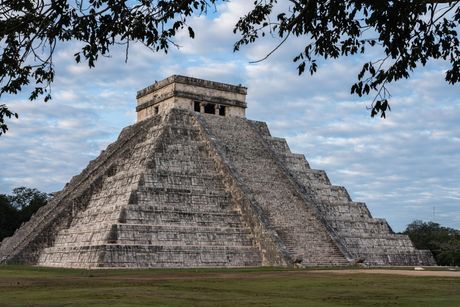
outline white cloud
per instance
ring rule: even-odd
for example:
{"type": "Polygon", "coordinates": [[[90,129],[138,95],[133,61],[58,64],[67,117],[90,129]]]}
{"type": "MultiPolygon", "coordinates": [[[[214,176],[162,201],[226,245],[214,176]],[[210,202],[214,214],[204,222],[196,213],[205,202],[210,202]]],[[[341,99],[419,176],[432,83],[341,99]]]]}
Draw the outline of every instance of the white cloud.
{"type": "Polygon", "coordinates": [[[75,92],[71,89],[67,90],[61,90],[56,93],[53,94],[56,100],[61,101],[69,101],[74,100],[78,97],[75,92]]]}

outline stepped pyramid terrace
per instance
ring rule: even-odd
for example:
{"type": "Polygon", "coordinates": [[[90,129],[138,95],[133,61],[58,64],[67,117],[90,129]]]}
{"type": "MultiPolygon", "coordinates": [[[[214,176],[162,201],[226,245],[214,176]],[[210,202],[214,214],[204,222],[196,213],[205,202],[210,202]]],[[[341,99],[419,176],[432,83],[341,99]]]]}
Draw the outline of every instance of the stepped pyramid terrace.
{"type": "Polygon", "coordinates": [[[10,238],[6,238],[0,245],[0,263],[19,263],[53,267],[90,268],[208,267],[349,265],[360,262],[369,265],[435,265],[430,251],[417,250],[407,236],[394,233],[384,219],[372,217],[365,204],[352,201],[345,187],[332,185],[324,171],[311,169],[303,155],[292,153],[285,140],[271,135],[266,123],[245,118],[247,88],[238,86],[175,75],[137,92],[137,123],[123,129],[116,141],[109,146],[79,174],[75,177],[10,238]]]}

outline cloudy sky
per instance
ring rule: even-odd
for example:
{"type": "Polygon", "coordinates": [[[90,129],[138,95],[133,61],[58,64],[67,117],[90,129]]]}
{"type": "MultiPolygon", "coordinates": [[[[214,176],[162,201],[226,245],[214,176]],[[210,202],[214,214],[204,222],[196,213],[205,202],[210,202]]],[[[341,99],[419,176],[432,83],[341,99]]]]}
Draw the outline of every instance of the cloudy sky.
{"type": "Polygon", "coordinates": [[[312,168],[325,169],[333,184],[345,186],[354,200],[366,202],[374,217],[385,217],[396,232],[402,230],[414,219],[433,220],[447,226],[460,228],[460,87],[447,84],[443,79],[447,64],[439,61],[417,71],[409,80],[390,85],[392,111],[386,120],[371,119],[367,110],[371,97],[359,98],[348,94],[361,65],[379,54],[348,58],[320,63],[319,72],[314,76],[298,76],[292,60],[302,46],[301,40],[289,40],[272,57],[256,65],[249,61],[260,59],[276,45],[277,41],[271,37],[237,53],[232,53],[232,46],[238,37],[231,31],[239,16],[250,9],[251,1],[236,0],[219,6],[216,15],[195,17],[189,22],[195,30],[196,38],[190,41],[185,31],[176,38],[181,48],[172,50],[167,55],[154,53],[141,46],[131,46],[128,64],[124,63],[124,50],[113,50],[112,57],[100,59],[95,70],[73,62],[73,55],[78,49],[78,44],[69,44],[59,47],[54,58],[57,74],[52,88],[53,100],[47,103],[27,101],[27,93],[11,97],[3,97],[1,101],[20,114],[19,120],[9,121],[10,130],[0,138],[0,154],[3,164],[0,170],[0,193],[9,194],[14,187],[26,186],[49,192],[60,190],[71,177],[77,174],[109,144],[114,141],[122,128],[135,122],[135,91],[174,74],[180,74],[228,83],[242,84],[248,87],[248,118],[267,122],[273,135],[286,138],[293,152],[304,153],[312,168]]]}

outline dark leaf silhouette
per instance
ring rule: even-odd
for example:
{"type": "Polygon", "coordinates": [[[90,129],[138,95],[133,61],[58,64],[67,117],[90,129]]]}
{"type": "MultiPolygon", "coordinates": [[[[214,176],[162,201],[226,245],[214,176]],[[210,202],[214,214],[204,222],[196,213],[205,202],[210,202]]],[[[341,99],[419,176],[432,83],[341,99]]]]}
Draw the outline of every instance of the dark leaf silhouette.
{"type": "MultiPolygon", "coordinates": [[[[128,56],[130,42],[139,42],[155,52],[163,51],[167,53],[169,46],[177,46],[173,39],[180,29],[186,28],[191,38],[195,36],[193,29],[186,24],[187,18],[195,14],[206,14],[210,7],[214,8],[216,0],[157,1],[151,0],[116,1],[109,0],[87,1],[73,1],[63,0],[43,1],[24,0],[20,1],[2,1],[0,5],[0,38],[2,45],[0,60],[0,97],[6,94],[16,94],[28,85],[33,86],[29,98],[33,100],[43,96],[44,102],[51,99],[50,87],[54,79],[53,54],[57,44],[69,41],[78,41],[84,44],[74,55],[76,63],[83,62],[91,68],[95,66],[100,56],[109,56],[111,47],[117,44],[126,45],[126,60],[128,56]]],[[[6,132],[8,128],[4,120],[11,117],[7,106],[2,105],[0,116],[0,134],[6,132]]]]}
{"type": "MultiPolygon", "coordinates": [[[[294,58],[294,62],[302,61],[298,68],[299,74],[303,73],[304,61],[311,62],[319,58],[335,58],[368,52],[372,47],[382,49],[384,56],[368,63],[364,63],[357,76],[357,81],[351,87],[351,93],[361,96],[374,93],[374,100],[370,107],[372,117],[378,114],[385,118],[386,112],[391,110],[386,100],[391,96],[386,85],[404,78],[409,78],[414,69],[419,65],[425,66],[429,61],[439,59],[448,61],[452,67],[446,72],[445,80],[453,85],[460,80],[460,45],[458,35],[460,16],[460,1],[435,0],[431,1],[291,1],[287,10],[273,18],[272,12],[281,10],[282,0],[254,1],[254,9],[239,19],[234,31],[241,33],[241,39],[236,42],[233,49],[238,50],[244,45],[250,44],[257,40],[259,31],[269,31],[283,40],[288,36],[303,37],[305,44],[304,49],[294,58]]],[[[310,69],[311,75],[318,70],[310,69]]]]}

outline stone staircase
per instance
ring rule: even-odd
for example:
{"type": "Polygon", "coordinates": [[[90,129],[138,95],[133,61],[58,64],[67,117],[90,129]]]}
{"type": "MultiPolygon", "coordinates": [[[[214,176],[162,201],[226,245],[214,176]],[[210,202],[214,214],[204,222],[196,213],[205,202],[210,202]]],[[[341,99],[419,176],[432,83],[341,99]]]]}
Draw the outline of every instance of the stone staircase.
{"type": "Polygon", "coordinates": [[[258,133],[247,120],[240,118],[225,118],[203,114],[199,114],[200,119],[210,132],[208,137],[214,139],[222,149],[225,161],[233,166],[241,179],[243,185],[247,187],[253,200],[262,210],[267,217],[269,225],[276,233],[283,243],[290,257],[289,261],[307,266],[320,265],[333,265],[348,264],[347,260],[333,241],[325,227],[318,220],[315,215],[314,209],[311,204],[307,204],[294,185],[286,177],[283,171],[274,160],[270,150],[261,141],[258,133]]]}

